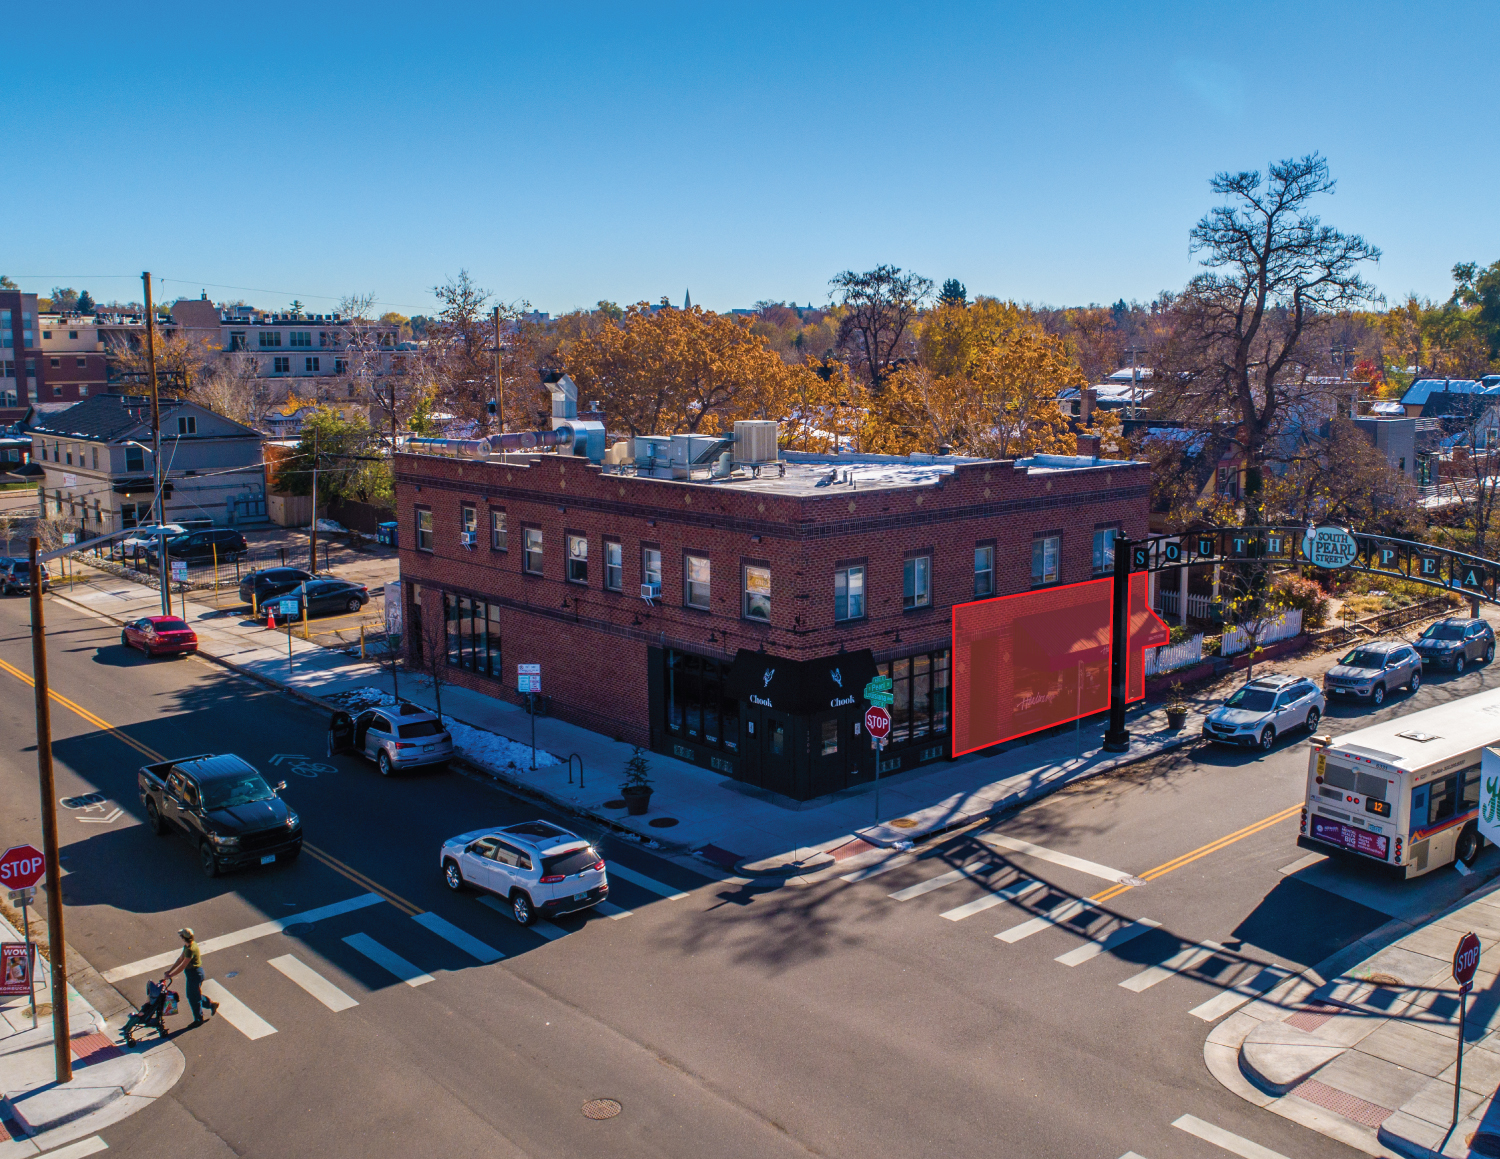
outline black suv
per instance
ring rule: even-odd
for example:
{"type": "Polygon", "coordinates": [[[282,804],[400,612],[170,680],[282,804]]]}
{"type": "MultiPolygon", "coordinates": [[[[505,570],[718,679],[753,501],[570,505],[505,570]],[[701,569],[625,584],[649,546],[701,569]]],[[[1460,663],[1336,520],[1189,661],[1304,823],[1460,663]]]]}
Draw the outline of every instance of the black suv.
{"type": "Polygon", "coordinates": [[[1462,673],[1469,662],[1491,662],[1495,653],[1495,636],[1492,628],[1484,619],[1450,618],[1428,625],[1414,645],[1426,665],[1451,668],[1458,674],[1462,673]]]}
{"type": "MultiPolygon", "coordinates": [[[[218,562],[232,561],[248,548],[243,534],[229,528],[212,528],[204,530],[194,530],[166,539],[166,552],[169,557],[199,563],[213,561],[216,553],[218,562]]],[[[157,561],[157,550],[148,548],[147,559],[154,566],[157,561]]]]}
{"type": "Polygon", "coordinates": [[[239,596],[246,604],[250,604],[253,596],[257,605],[262,604],[267,600],[290,592],[306,581],[316,578],[313,574],[299,568],[279,566],[258,569],[247,573],[242,579],[239,586],[239,596]]]}

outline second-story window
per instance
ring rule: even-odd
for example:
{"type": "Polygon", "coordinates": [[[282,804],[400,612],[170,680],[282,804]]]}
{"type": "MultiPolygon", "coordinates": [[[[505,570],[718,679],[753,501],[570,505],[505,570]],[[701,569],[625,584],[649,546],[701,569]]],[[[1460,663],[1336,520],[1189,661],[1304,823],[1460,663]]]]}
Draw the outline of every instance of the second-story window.
{"type": "Polygon", "coordinates": [[[922,555],[905,560],[903,571],[903,609],[911,609],[930,606],[930,574],[931,556],[922,555]]]}
{"type": "Polygon", "coordinates": [[[196,416],[179,416],[177,420],[177,429],[179,435],[192,435],[196,434],[196,416]]]}
{"type": "Polygon", "coordinates": [[[835,621],[841,621],[859,619],[865,616],[865,568],[862,564],[836,569],[834,577],[835,621]]]}
{"type": "Polygon", "coordinates": [[[259,344],[261,349],[279,348],[282,344],[281,339],[281,333],[278,331],[263,331],[258,332],[259,344]]]}
{"type": "Polygon", "coordinates": [[[312,344],[311,335],[311,331],[292,331],[290,334],[289,346],[293,348],[311,348],[312,344]]]}
{"type": "Polygon", "coordinates": [[[770,621],[771,593],[771,571],[769,567],[760,565],[745,565],[744,570],[743,615],[747,618],[766,622],[770,621]]]}
{"type": "Polygon", "coordinates": [[[92,469],[98,470],[99,460],[98,447],[91,447],[91,463],[92,469]]]}
{"type": "Polygon", "coordinates": [[[305,369],[307,373],[320,373],[320,358],[315,356],[305,358],[305,369]]]}
{"type": "Polygon", "coordinates": [[[567,564],[568,573],[567,577],[570,582],[586,584],[588,580],[588,541],[585,535],[569,534],[567,538],[568,557],[567,564]]]}
{"type": "Polygon", "coordinates": [[[662,581],[662,561],[660,548],[644,547],[642,551],[642,577],[643,583],[657,585],[659,590],[662,581]]]}
{"type": "Polygon", "coordinates": [[[273,360],[273,373],[286,374],[290,373],[291,359],[289,356],[276,356],[273,360]]]}
{"type": "Polygon", "coordinates": [[[981,545],[975,547],[974,564],[974,594],[976,599],[992,596],[995,590],[994,573],[994,545],[981,545]]]}
{"type": "Polygon", "coordinates": [[[461,542],[468,546],[477,543],[477,518],[476,507],[469,505],[461,505],[461,527],[462,537],[461,542]]]}
{"type": "Polygon", "coordinates": [[[623,586],[623,560],[622,545],[616,541],[605,541],[604,545],[605,561],[605,588],[612,591],[621,591],[623,586]]]}
{"type": "Polygon", "coordinates": [[[502,511],[491,510],[490,514],[491,532],[491,546],[494,551],[508,551],[506,512],[502,511]]]}
{"type": "Polygon", "coordinates": [[[1032,582],[1035,587],[1057,582],[1059,575],[1060,536],[1038,536],[1033,540],[1032,559],[1032,582]]]}
{"type": "Polygon", "coordinates": [[[1108,573],[1114,571],[1114,544],[1119,533],[1117,528],[1096,529],[1093,535],[1092,570],[1096,573],[1108,573]]]}
{"type": "Polygon", "coordinates": [[[688,554],[684,556],[684,602],[687,606],[707,610],[710,606],[710,562],[708,557],[688,554]]]}
{"type": "Polygon", "coordinates": [[[525,528],[523,532],[524,546],[524,570],[529,573],[539,575],[543,573],[543,534],[540,529],[532,528],[525,528]]]}
{"type": "Polygon", "coordinates": [[[127,446],[125,450],[125,471],[130,472],[139,472],[144,470],[144,453],[142,448],[134,446],[127,446]]]}
{"type": "Polygon", "coordinates": [[[416,546],[419,551],[432,551],[433,545],[433,515],[431,511],[418,509],[416,513],[416,546]]]}

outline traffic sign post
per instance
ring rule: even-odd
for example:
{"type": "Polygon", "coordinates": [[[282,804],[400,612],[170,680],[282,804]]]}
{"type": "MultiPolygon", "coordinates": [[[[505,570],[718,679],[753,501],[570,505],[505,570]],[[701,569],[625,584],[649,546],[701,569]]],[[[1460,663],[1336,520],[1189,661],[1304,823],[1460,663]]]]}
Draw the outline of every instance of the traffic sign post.
{"type": "Polygon", "coordinates": [[[279,603],[279,611],[287,627],[289,674],[293,666],[292,633],[291,619],[297,615],[299,603],[298,599],[281,599],[279,603]]]}
{"type": "MultiPolygon", "coordinates": [[[[537,663],[517,665],[517,689],[526,695],[526,702],[531,721],[532,770],[536,770],[536,742],[535,737],[536,697],[541,692],[541,665],[537,663]]],[[[571,780],[571,763],[569,771],[571,780]]]]}
{"type": "Polygon", "coordinates": [[[1441,1154],[1449,1136],[1458,1124],[1460,1112],[1460,1097],[1467,999],[1480,961],[1481,947],[1478,937],[1472,932],[1467,932],[1460,940],[1456,948],[1453,960],[1453,977],[1459,985],[1460,1013],[1455,1077],[1453,1118],[1448,1132],[1436,1152],[1441,1154]]]}
{"type": "Polygon", "coordinates": [[[10,900],[21,908],[23,920],[24,949],[8,943],[3,949],[3,959],[0,963],[0,994],[30,994],[34,1029],[37,1023],[33,968],[34,952],[29,933],[29,906],[35,899],[34,886],[45,873],[45,856],[30,844],[12,847],[0,856],[0,883],[8,887],[10,900]],[[23,975],[12,976],[15,971],[24,971],[23,975]]]}
{"type": "MultiPolygon", "coordinates": [[[[875,787],[875,822],[879,824],[880,808],[880,799],[879,786],[883,749],[891,728],[891,718],[885,706],[879,703],[873,703],[866,711],[864,717],[865,726],[872,739],[876,754],[875,787]]],[[[881,690],[866,686],[865,693],[868,699],[873,692],[875,696],[881,696],[881,690]]],[[[884,679],[889,683],[888,678],[876,677],[871,683],[884,679]]]]}

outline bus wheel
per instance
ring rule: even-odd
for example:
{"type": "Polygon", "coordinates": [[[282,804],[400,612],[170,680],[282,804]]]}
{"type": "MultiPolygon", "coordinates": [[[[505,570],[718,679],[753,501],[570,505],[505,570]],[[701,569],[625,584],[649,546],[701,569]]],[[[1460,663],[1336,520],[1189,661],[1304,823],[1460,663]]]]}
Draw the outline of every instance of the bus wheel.
{"type": "Polygon", "coordinates": [[[1471,866],[1478,854],[1480,847],[1479,833],[1476,826],[1470,824],[1463,829],[1457,841],[1455,849],[1455,856],[1456,860],[1463,863],[1466,867],[1471,866]]]}

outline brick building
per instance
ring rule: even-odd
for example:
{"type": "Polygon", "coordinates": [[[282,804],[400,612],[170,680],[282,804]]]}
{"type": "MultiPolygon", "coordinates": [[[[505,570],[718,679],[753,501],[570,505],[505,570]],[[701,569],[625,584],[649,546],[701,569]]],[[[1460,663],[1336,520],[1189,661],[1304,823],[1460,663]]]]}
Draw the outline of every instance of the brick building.
{"type": "Polygon", "coordinates": [[[686,450],[674,465],[643,455],[645,440],[611,448],[602,463],[571,453],[492,453],[481,443],[396,456],[406,646],[412,663],[443,663],[445,680],[516,701],[516,664],[539,663],[554,716],[696,763],[770,791],[804,800],[874,779],[874,757],[862,727],[862,686],[877,669],[894,681],[893,729],[881,770],[901,770],[949,756],[951,609],[956,604],[1098,577],[1111,569],[1113,536],[1147,532],[1150,471],[1145,463],[1061,455],[1009,461],[927,456],[826,455],[787,453],[758,467],[732,467],[729,442],[675,436],[686,450]]]}

